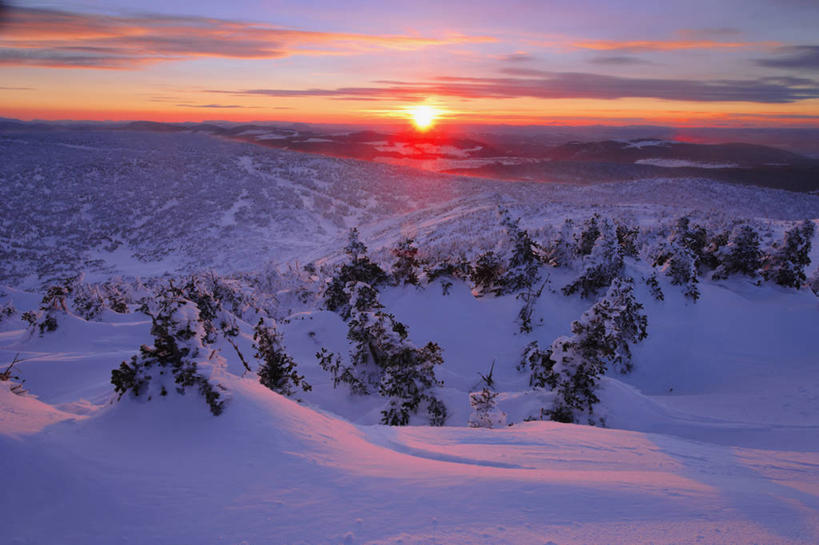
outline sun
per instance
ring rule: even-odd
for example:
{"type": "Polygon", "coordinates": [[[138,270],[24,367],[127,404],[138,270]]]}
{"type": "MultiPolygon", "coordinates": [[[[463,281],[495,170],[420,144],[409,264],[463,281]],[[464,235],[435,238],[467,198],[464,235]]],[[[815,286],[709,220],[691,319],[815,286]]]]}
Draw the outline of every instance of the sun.
{"type": "Polygon", "coordinates": [[[424,105],[418,105],[407,110],[411,118],[413,123],[418,130],[423,132],[429,129],[434,125],[435,121],[440,114],[440,112],[434,108],[424,105]]]}

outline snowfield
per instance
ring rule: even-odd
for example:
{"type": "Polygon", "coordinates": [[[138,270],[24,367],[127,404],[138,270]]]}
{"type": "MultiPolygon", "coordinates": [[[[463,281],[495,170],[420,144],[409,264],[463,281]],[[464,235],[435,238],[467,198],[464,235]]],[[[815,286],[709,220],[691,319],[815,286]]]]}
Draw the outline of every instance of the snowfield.
{"type": "MultiPolygon", "coordinates": [[[[789,288],[757,275],[702,273],[679,286],[669,268],[651,264],[656,244],[673,239],[676,219],[684,214],[716,234],[752,225],[765,252],[774,252],[799,219],[819,224],[819,196],[693,180],[661,180],[577,186],[453,178],[390,166],[271,150],[194,134],[102,132],[0,135],[0,150],[16,159],[0,164],[3,216],[0,227],[0,453],[4,466],[0,508],[5,518],[1,544],[507,544],[819,544],[819,299],[806,284],[789,288]],[[350,315],[329,310],[323,291],[347,259],[348,229],[357,225],[374,261],[388,267],[400,239],[410,235],[427,261],[458,256],[474,264],[489,251],[508,258],[512,228],[498,220],[500,204],[543,249],[572,224],[571,241],[582,242],[582,227],[597,212],[602,226],[594,247],[603,246],[608,219],[632,226],[640,251],[623,258],[620,272],[647,319],[646,338],[630,344],[631,372],[610,366],[598,379],[594,426],[549,421],[548,410],[558,404],[559,388],[532,387],[521,354],[535,340],[542,349],[576,333],[572,325],[609,295],[605,287],[589,298],[563,291],[597,256],[596,252],[563,265],[537,264],[540,291],[531,304],[531,330],[521,328],[522,292],[491,292],[469,278],[423,272],[419,284],[377,283],[377,303],[365,308],[363,281],[346,283],[350,315]],[[316,358],[322,348],[338,356],[341,365],[354,365],[353,321],[387,316],[406,327],[406,342],[417,348],[434,341],[443,356],[430,391],[447,407],[445,426],[430,426],[422,410],[412,414],[408,426],[382,425],[385,395],[356,395],[316,358]],[[162,293],[180,304],[166,316],[198,315],[177,338],[179,348],[193,347],[194,368],[225,403],[218,417],[203,399],[205,389],[176,393],[170,367],[154,366],[141,394],[115,393],[111,371],[161,341],[162,293]],[[275,319],[281,347],[310,388],[294,387],[287,397],[259,383],[258,331],[275,319]],[[494,428],[476,427],[471,395],[483,389],[495,395],[494,428]],[[203,273],[221,299],[215,310],[184,285],[190,273],[203,273]],[[55,279],[82,272],[66,293],[53,289],[55,279]]],[[[819,262],[819,238],[814,231],[806,274],[810,280],[819,262]]]]}

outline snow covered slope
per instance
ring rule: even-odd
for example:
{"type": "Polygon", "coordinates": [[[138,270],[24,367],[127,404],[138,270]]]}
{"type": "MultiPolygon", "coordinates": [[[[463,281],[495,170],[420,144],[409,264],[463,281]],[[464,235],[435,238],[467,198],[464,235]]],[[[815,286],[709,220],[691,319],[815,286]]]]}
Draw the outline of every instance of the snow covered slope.
{"type": "Polygon", "coordinates": [[[0,154],[15,160],[0,162],[0,258],[6,264],[0,271],[0,284],[33,286],[82,271],[99,280],[114,275],[144,276],[212,269],[221,272],[258,269],[271,262],[281,264],[296,259],[305,264],[338,248],[349,227],[395,231],[405,224],[415,230],[425,217],[437,222],[462,214],[457,210],[467,201],[469,210],[493,210],[500,200],[527,206],[520,214],[540,219],[605,209],[651,205],[653,212],[665,208],[728,212],[734,216],[794,219],[819,216],[819,196],[723,184],[705,180],[659,179],[579,187],[571,185],[503,182],[438,175],[429,172],[349,159],[339,159],[264,148],[199,134],[134,131],[17,131],[0,135],[0,154]]]}
{"type": "MultiPolygon", "coordinates": [[[[415,347],[433,341],[442,349],[435,393],[448,407],[446,426],[380,426],[384,397],[355,395],[320,365],[315,353],[324,348],[350,360],[349,326],[338,313],[321,309],[322,269],[340,260],[347,227],[358,224],[375,260],[390,261],[389,247],[403,235],[414,235],[428,257],[504,250],[496,205],[504,204],[537,241],[546,242],[569,217],[581,221],[596,212],[644,228],[639,236],[663,238],[679,214],[722,228],[743,215],[759,228],[766,251],[797,218],[819,218],[819,197],[688,180],[656,180],[580,187],[463,180],[380,165],[265,150],[199,135],[65,132],[41,142],[21,134],[0,143],[21,159],[2,164],[3,220],[4,282],[37,286],[50,277],[85,269],[99,281],[119,272],[142,276],[144,281],[114,282],[97,294],[124,299],[84,318],[75,301],[63,308],[58,295],[42,303],[42,289],[0,288],[0,375],[19,354],[9,381],[0,376],[0,456],[6,468],[0,493],[1,544],[433,544],[814,544],[819,542],[819,301],[808,288],[786,288],[756,277],[700,278],[696,303],[663,273],[656,276],[665,298],[657,301],[645,279],[659,269],[640,257],[626,258],[624,273],[634,279],[634,294],[646,313],[648,337],[632,347],[634,371],[625,375],[612,368],[601,380],[595,412],[606,428],[539,420],[558,394],[548,388],[530,388],[528,371],[518,369],[523,348],[536,340],[542,347],[571,332],[571,325],[596,302],[560,292],[579,270],[540,264],[545,286],[532,309],[533,330],[523,333],[517,321],[522,302],[518,294],[475,296],[475,285],[452,276],[419,285],[380,285],[379,302],[405,326],[415,347]],[[147,311],[158,315],[150,295],[161,285],[150,276],[211,268],[249,272],[220,280],[234,304],[222,331],[197,354],[198,370],[213,380],[226,403],[222,414],[214,417],[198,390],[116,398],[111,371],[158,340],[147,311]],[[312,389],[284,397],[259,384],[253,336],[261,314],[238,295],[257,296],[260,308],[277,319],[281,342],[312,389]],[[507,427],[470,429],[470,399],[490,370],[507,427]],[[317,261],[319,270],[261,271],[268,261],[317,261]],[[44,312],[56,315],[56,331],[38,331],[44,312]],[[29,211],[22,205],[28,191],[38,195],[29,211]],[[18,152],[34,144],[39,151],[28,157],[18,152]],[[15,383],[29,391],[21,397],[10,390],[15,383]]],[[[812,273],[819,253],[814,235],[812,273]]],[[[426,424],[419,414],[410,423],[426,424]]]]}

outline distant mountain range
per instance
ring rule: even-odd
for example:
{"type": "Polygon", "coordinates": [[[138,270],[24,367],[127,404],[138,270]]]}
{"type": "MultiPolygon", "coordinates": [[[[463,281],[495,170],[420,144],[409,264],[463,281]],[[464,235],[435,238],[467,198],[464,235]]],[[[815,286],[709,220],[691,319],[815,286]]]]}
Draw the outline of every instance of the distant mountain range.
{"type": "MultiPolygon", "coordinates": [[[[451,132],[444,129],[423,133],[408,131],[347,130],[331,126],[212,123],[166,123],[143,121],[116,124],[62,123],[29,123],[12,120],[0,120],[0,132],[42,130],[85,130],[101,128],[134,131],[204,133],[278,149],[402,165],[443,173],[504,180],[587,184],[660,178],[699,178],[803,192],[819,192],[819,159],[765,145],[746,143],[692,143],[662,137],[610,138],[615,134],[611,128],[599,131],[606,140],[560,141],[556,139],[574,134],[593,138],[594,132],[540,133],[535,131],[503,132],[451,132]]],[[[618,133],[630,136],[648,132],[647,127],[618,133]]],[[[657,134],[668,132],[658,128],[657,134]]]]}

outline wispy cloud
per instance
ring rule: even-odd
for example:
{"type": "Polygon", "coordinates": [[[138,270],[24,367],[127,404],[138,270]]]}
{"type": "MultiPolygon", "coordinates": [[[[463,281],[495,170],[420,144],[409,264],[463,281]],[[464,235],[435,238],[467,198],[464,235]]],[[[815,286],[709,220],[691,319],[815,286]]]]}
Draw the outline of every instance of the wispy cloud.
{"type": "Polygon", "coordinates": [[[0,65],[27,65],[53,67],[127,69],[157,62],[199,57],[216,57],[254,59],[267,59],[303,54],[352,54],[378,50],[410,50],[434,46],[495,41],[492,37],[455,34],[438,37],[399,35],[385,35],[324,32],[277,27],[270,25],[201,17],[143,16],[115,16],[77,13],[44,9],[13,8],[7,11],[5,25],[0,38],[0,65]]]}
{"type": "Polygon", "coordinates": [[[585,40],[573,41],[570,45],[575,48],[599,51],[640,52],[657,51],[670,51],[700,49],[731,49],[757,47],[770,47],[782,45],[776,42],[753,42],[731,41],[721,41],[705,39],[675,39],[673,40],[585,40]]]}
{"type": "Polygon", "coordinates": [[[512,77],[470,77],[442,76],[424,82],[380,81],[378,87],[345,87],[341,88],[283,89],[209,90],[214,93],[279,97],[315,96],[397,100],[414,100],[433,96],[484,99],[532,98],[547,99],[585,98],[590,99],[651,98],[681,101],[722,102],[788,103],[808,99],[819,98],[819,84],[813,80],[776,78],[770,79],[697,81],[690,80],[647,78],[629,78],[586,73],[550,72],[530,69],[508,68],[502,71],[512,77]]]}
{"type": "Polygon", "coordinates": [[[611,55],[607,56],[600,56],[590,59],[590,62],[597,64],[608,65],[625,65],[648,64],[652,64],[648,61],[637,57],[625,55],[611,55]]]}
{"type": "Polygon", "coordinates": [[[758,59],[757,64],[768,67],[781,68],[819,70],[819,46],[813,45],[802,45],[778,48],[777,52],[780,56],[763,59],[758,59]]]}
{"type": "Polygon", "coordinates": [[[521,63],[534,61],[534,57],[527,53],[522,53],[518,52],[520,53],[515,53],[501,56],[499,59],[503,62],[510,63],[521,63]]]}

